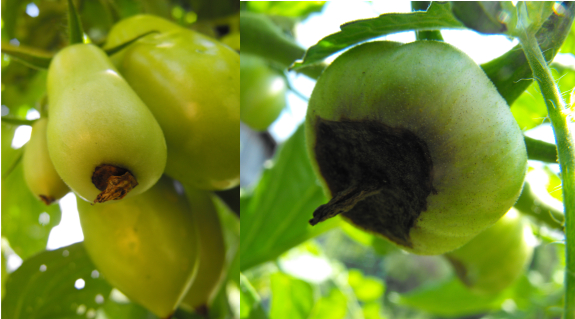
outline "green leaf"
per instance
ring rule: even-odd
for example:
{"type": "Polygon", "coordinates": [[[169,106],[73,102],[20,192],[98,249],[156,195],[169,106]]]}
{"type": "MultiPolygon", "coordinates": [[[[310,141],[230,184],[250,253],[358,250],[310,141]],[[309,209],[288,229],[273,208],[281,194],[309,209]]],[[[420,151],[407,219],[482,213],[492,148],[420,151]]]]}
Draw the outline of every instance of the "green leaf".
{"type": "MultiPolygon", "coordinates": [[[[549,121],[547,117],[547,110],[539,88],[537,84],[532,84],[527,89],[511,106],[511,111],[522,130],[529,130],[549,121]]],[[[566,67],[555,63],[551,65],[553,77],[558,80],[557,81],[560,91],[566,94],[575,86],[575,70],[571,67],[566,67]]],[[[530,84],[533,81],[529,80],[530,84]]]]}
{"type": "Polygon", "coordinates": [[[2,317],[14,319],[54,319],[81,318],[86,316],[81,310],[95,309],[99,307],[99,303],[105,301],[111,290],[111,286],[95,271],[95,267],[88,256],[82,243],[78,243],[53,251],[44,251],[26,260],[15,272],[11,273],[6,286],[7,294],[2,303],[2,317]],[[78,290],[75,285],[82,282],[78,279],[83,280],[84,287],[78,290]]]}
{"type": "Polygon", "coordinates": [[[81,43],[84,43],[84,35],[82,26],[80,16],[72,0],[68,0],[68,23],[69,41],[69,45],[81,43]]]}
{"type": "Polygon", "coordinates": [[[2,236],[6,237],[14,251],[22,258],[25,259],[34,254],[45,249],[50,231],[55,226],[59,224],[61,217],[60,205],[54,204],[47,206],[33,195],[28,188],[23,177],[22,161],[20,161],[12,172],[2,179],[2,200],[1,204],[2,212],[1,216],[2,228],[2,236]]]}
{"type": "Polygon", "coordinates": [[[240,319],[264,319],[268,317],[262,307],[260,298],[255,290],[244,275],[240,273],[240,319]]]}
{"type": "Polygon", "coordinates": [[[383,256],[398,250],[399,248],[386,239],[380,237],[361,230],[348,223],[342,223],[342,230],[352,239],[361,244],[365,246],[372,247],[374,251],[378,254],[383,256]]]}
{"type": "Polygon", "coordinates": [[[418,288],[411,292],[399,295],[397,303],[401,305],[406,306],[430,313],[437,316],[456,317],[476,314],[493,310],[500,308],[503,301],[509,297],[503,294],[494,295],[479,295],[471,293],[457,278],[453,277],[449,280],[438,283],[418,288]]]}
{"type": "Polygon", "coordinates": [[[561,53],[571,54],[575,54],[575,28],[571,28],[569,33],[566,39],[561,48],[561,53]]]}
{"type": "Polygon", "coordinates": [[[340,218],[334,218],[312,227],[308,222],[316,208],[327,201],[322,189],[319,185],[308,158],[305,143],[304,128],[302,124],[288,141],[281,147],[274,160],[275,164],[264,172],[260,181],[249,200],[243,199],[241,203],[241,222],[240,269],[243,271],[258,264],[274,259],[289,249],[340,224],[340,218]]]}
{"type": "MultiPolygon", "coordinates": [[[[131,302],[117,302],[111,298],[107,298],[99,310],[99,311],[104,313],[106,317],[104,318],[115,319],[139,319],[143,318],[150,319],[158,319],[158,317],[154,315],[147,310],[143,307],[138,304],[131,302]]],[[[179,316],[173,319],[181,319],[179,316]]]]}
{"type": "Polygon", "coordinates": [[[505,13],[499,1],[454,1],[452,4],[452,10],[455,17],[467,27],[481,33],[488,34],[499,34],[504,33],[507,29],[505,24],[500,21],[500,17],[505,13]]]}
{"type": "Polygon", "coordinates": [[[247,6],[248,10],[254,12],[262,13],[270,15],[276,15],[299,18],[300,19],[304,19],[312,13],[320,12],[325,4],[325,1],[248,1],[247,6]]]}
{"type": "Polygon", "coordinates": [[[534,217],[536,221],[543,223],[548,227],[563,231],[564,227],[564,217],[563,213],[539,198],[538,194],[541,190],[541,185],[535,185],[535,191],[530,182],[526,181],[524,185],[521,193],[517,201],[513,206],[522,213],[534,217]]]}
{"type": "Polygon", "coordinates": [[[421,11],[410,13],[395,13],[383,14],[376,18],[359,20],[346,23],[340,26],[341,31],[328,36],[322,39],[315,45],[309,48],[302,62],[295,63],[293,69],[296,70],[305,66],[317,63],[334,54],[349,47],[371,39],[394,33],[409,31],[428,31],[448,28],[453,29],[463,29],[466,27],[454,17],[451,11],[451,3],[445,3],[433,2],[426,12],[421,11]]]}
{"type": "Polygon", "coordinates": [[[336,288],[332,288],[327,296],[321,297],[315,304],[308,318],[309,319],[341,319],[345,318],[347,311],[347,298],[343,292],[336,288]]]}
{"type": "Polygon", "coordinates": [[[278,272],[271,275],[271,288],[272,296],[270,314],[270,319],[307,319],[310,314],[314,304],[313,291],[312,285],[302,280],[296,279],[288,275],[278,272]]]}
{"type": "Polygon", "coordinates": [[[384,282],[377,278],[368,276],[369,277],[364,276],[360,270],[354,269],[350,269],[348,273],[348,283],[352,288],[358,300],[365,302],[377,301],[382,298],[385,291],[385,286],[384,282]]]}
{"type": "Polygon", "coordinates": [[[4,252],[4,248],[0,253],[1,259],[0,269],[1,273],[1,280],[0,289],[1,291],[0,295],[0,299],[3,299],[6,293],[5,288],[5,284],[7,280],[8,276],[7,269],[7,259],[4,252]]]}

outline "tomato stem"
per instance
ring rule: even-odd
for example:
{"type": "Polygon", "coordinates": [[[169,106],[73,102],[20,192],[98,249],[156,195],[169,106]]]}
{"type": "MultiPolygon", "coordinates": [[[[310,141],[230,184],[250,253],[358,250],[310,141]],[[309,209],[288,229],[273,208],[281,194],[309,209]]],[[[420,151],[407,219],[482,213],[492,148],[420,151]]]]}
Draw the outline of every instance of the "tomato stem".
{"type": "Polygon", "coordinates": [[[533,73],[533,77],[539,85],[547,107],[548,113],[555,135],[562,180],[565,216],[565,232],[566,258],[565,281],[565,298],[564,319],[575,319],[575,195],[575,148],[575,133],[572,115],[563,100],[554,80],[533,32],[526,28],[517,34],[533,73]]]}

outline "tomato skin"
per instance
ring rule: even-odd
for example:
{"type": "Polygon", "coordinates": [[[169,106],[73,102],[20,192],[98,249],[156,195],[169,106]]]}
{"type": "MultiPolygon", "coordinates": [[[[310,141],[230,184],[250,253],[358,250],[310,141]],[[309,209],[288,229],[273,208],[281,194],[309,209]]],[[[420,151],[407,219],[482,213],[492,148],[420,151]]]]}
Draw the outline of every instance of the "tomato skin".
{"type": "Polygon", "coordinates": [[[163,133],[155,118],[146,106],[120,75],[103,51],[94,45],[86,44],[77,44],[65,48],[55,55],[49,67],[47,85],[50,103],[47,136],[49,154],[56,170],[67,185],[84,200],[93,201],[100,192],[92,182],[92,176],[96,167],[103,164],[109,164],[126,169],[134,175],[139,184],[126,195],[131,196],[139,194],[150,188],[161,176],[165,167],[167,152],[163,133]]]}
{"type": "Polygon", "coordinates": [[[69,187],[64,183],[56,171],[49,156],[46,135],[48,121],[47,118],[40,118],[33,124],[31,137],[24,149],[23,158],[23,169],[25,182],[32,193],[48,205],[60,199],[70,191],[69,187]]]}
{"type": "Polygon", "coordinates": [[[283,77],[268,66],[265,61],[256,56],[247,54],[241,54],[241,64],[240,68],[241,80],[241,112],[240,117],[243,122],[255,130],[262,131],[266,130],[278,117],[286,104],[286,96],[287,86],[283,77]]]}
{"type": "Polygon", "coordinates": [[[224,36],[221,40],[221,42],[227,45],[236,51],[240,52],[240,32],[234,32],[224,36]]]}
{"type": "Polygon", "coordinates": [[[109,33],[107,47],[116,45],[151,30],[160,30],[164,33],[147,35],[121,52],[117,68],[150,109],[163,129],[168,147],[168,158],[165,172],[172,177],[199,189],[216,190],[231,188],[239,184],[240,165],[239,160],[239,124],[240,110],[239,55],[227,46],[197,33],[153,16],[137,16],[119,22],[109,33]],[[173,29],[167,30],[166,24],[171,24],[173,29]]]}
{"type": "Polygon", "coordinates": [[[184,186],[187,198],[190,202],[195,204],[192,207],[193,214],[196,224],[199,225],[198,232],[200,247],[199,259],[200,259],[197,275],[182,302],[181,306],[190,310],[196,310],[200,311],[208,307],[211,303],[221,283],[224,274],[225,254],[225,247],[221,223],[215,206],[208,192],[184,186]]]}
{"type": "Polygon", "coordinates": [[[94,205],[78,199],[78,209],[84,237],[84,244],[86,249],[97,268],[112,285],[121,291],[132,300],[140,304],[161,318],[166,318],[174,311],[196,274],[199,258],[199,249],[196,225],[191,207],[199,211],[203,207],[193,202],[189,203],[184,195],[177,192],[171,179],[163,177],[149,190],[142,194],[116,202],[94,205]]]}

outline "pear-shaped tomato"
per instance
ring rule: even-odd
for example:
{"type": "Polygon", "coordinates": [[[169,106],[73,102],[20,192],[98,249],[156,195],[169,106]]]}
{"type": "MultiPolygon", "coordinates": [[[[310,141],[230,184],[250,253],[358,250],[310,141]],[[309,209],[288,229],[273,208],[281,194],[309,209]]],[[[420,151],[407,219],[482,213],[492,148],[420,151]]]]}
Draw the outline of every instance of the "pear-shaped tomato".
{"type": "Polygon", "coordinates": [[[56,171],[49,156],[46,135],[48,120],[45,118],[40,118],[33,124],[31,138],[24,148],[23,159],[23,169],[25,182],[32,193],[47,205],[51,204],[66,195],[70,190],[66,184],[62,180],[56,171]]]}
{"type": "Polygon", "coordinates": [[[320,76],[310,99],[305,123],[308,150],[314,169],[331,200],[314,211],[312,225],[339,214],[362,229],[384,236],[404,249],[417,254],[441,254],[457,248],[494,223],[509,210],[519,196],[527,167],[527,156],[523,136],[506,103],[482,70],[472,59],[451,45],[442,42],[424,41],[405,44],[379,41],[359,45],[343,53],[320,76]]]}
{"type": "Polygon", "coordinates": [[[239,126],[240,108],[239,55],[227,46],[191,30],[186,29],[157,17],[145,15],[134,17],[121,21],[111,29],[106,47],[114,46],[152,30],[158,30],[164,32],[146,36],[122,51],[118,69],[154,114],[165,134],[168,147],[168,157],[165,172],[172,177],[200,189],[215,190],[231,188],[239,183],[240,168],[239,159],[239,126]],[[165,32],[166,24],[172,24],[172,29],[165,32]]]}
{"type": "Polygon", "coordinates": [[[475,237],[469,242],[460,248],[445,255],[455,268],[456,273],[463,283],[473,291],[485,294],[491,294],[500,292],[512,284],[524,271],[531,258],[533,250],[533,244],[529,242],[533,237],[527,221],[523,219],[516,210],[511,209],[508,213],[492,226],[475,237]]]}
{"type": "Polygon", "coordinates": [[[102,202],[139,194],[149,189],[161,176],[165,166],[167,153],[164,137],[161,129],[151,112],[127,83],[118,73],[104,52],[96,46],[88,44],[77,44],[65,48],[55,55],[49,67],[47,84],[50,103],[47,137],[49,154],[56,170],[67,185],[84,200],[102,202]]]}
{"type": "Polygon", "coordinates": [[[225,247],[221,225],[216,208],[213,202],[209,192],[195,189],[191,187],[185,187],[187,197],[192,206],[192,210],[195,222],[198,226],[198,232],[200,245],[199,264],[197,275],[188,292],[182,301],[181,307],[205,314],[214,297],[223,276],[225,257],[225,247]]]}
{"type": "Polygon", "coordinates": [[[282,75],[270,68],[263,59],[253,55],[247,54],[241,54],[240,75],[241,73],[241,108],[240,119],[246,124],[255,130],[262,131],[267,129],[278,117],[286,104],[286,97],[287,85],[282,75]]]}
{"type": "Polygon", "coordinates": [[[199,250],[196,225],[191,207],[197,204],[193,202],[188,203],[185,196],[177,192],[171,179],[163,177],[148,192],[116,202],[94,205],[78,199],[78,207],[86,249],[97,268],[112,285],[121,291],[132,300],[142,305],[161,318],[169,318],[183,297],[194,277],[197,269],[199,250]]]}

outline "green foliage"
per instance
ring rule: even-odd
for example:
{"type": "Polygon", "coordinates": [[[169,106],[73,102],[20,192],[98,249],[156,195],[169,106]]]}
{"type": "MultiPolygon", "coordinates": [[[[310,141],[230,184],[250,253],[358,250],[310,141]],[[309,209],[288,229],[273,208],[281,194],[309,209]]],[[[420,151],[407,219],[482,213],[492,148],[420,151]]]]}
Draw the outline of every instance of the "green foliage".
{"type": "Polygon", "coordinates": [[[271,303],[270,316],[271,319],[280,319],[284,318],[303,319],[307,318],[313,307],[313,295],[314,293],[312,285],[302,280],[296,279],[288,275],[278,272],[271,276],[271,290],[273,295],[271,303]]]}
{"type": "Polygon", "coordinates": [[[52,251],[45,251],[27,259],[15,272],[11,273],[6,284],[7,294],[2,302],[2,317],[15,319],[26,318],[51,319],[56,318],[66,319],[71,318],[81,318],[88,311],[92,311],[107,299],[112,287],[99,275],[87,254],[82,243],[79,243],[52,251]]]}
{"type": "Polygon", "coordinates": [[[23,259],[30,257],[36,253],[45,249],[51,228],[59,224],[61,216],[59,205],[53,205],[47,206],[33,195],[27,186],[24,180],[22,168],[22,162],[20,161],[12,172],[7,176],[2,178],[2,236],[7,238],[15,252],[23,259]]]}
{"type": "Polygon", "coordinates": [[[341,31],[326,37],[313,46],[309,48],[302,63],[297,63],[295,69],[311,64],[317,63],[329,56],[346,48],[364,41],[389,34],[405,31],[416,30],[421,31],[443,29],[441,28],[460,29],[464,28],[463,24],[453,17],[450,3],[443,3],[433,2],[426,12],[401,13],[393,14],[384,14],[377,18],[360,20],[347,23],[341,26],[341,31]]]}
{"type": "Polygon", "coordinates": [[[308,224],[309,214],[316,207],[325,202],[325,197],[321,188],[316,182],[305,148],[305,137],[302,125],[291,138],[282,147],[279,151],[272,167],[264,172],[257,186],[249,196],[249,199],[243,199],[241,209],[241,220],[242,226],[240,251],[241,259],[241,269],[243,270],[278,257],[282,252],[339,225],[339,219],[335,219],[314,227],[308,224]]]}
{"type": "Polygon", "coordinates": [[[264,13],[270,15],[277,15],[302,19],[304,19],[311,14],[321,11],[325,3],[324,1],[298,1],[293,3],[286,1],[248,1],[247,6],[248,10],[253,12],[264,13]]]}

